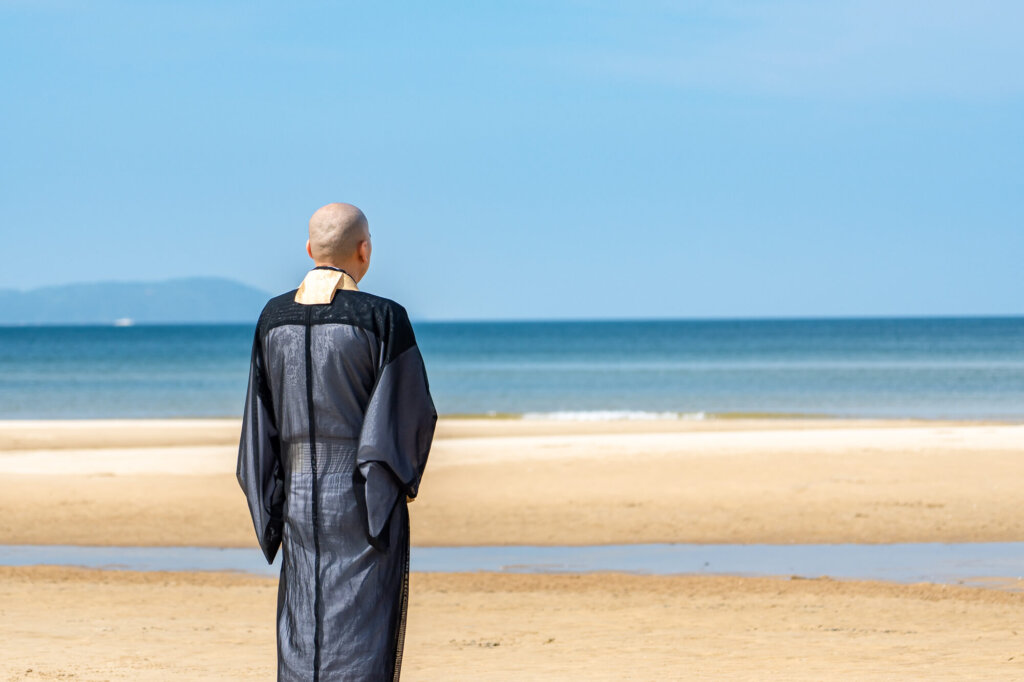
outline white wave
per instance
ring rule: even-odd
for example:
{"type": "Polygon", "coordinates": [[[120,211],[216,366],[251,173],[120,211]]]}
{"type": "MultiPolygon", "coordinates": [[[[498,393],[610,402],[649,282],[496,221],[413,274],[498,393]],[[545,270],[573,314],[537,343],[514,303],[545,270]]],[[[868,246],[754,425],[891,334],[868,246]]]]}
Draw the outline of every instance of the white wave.
{"type": "Polygon", "coordinates": [[[674,412],[659,412],[616,410],[599,410],[595,411],[566,411],[544,412],[531,412],[522,414],[520,418],[530,420],[575,421],[647,420],[702,420],[708,417],[705,412],[684,413],[674,412]]]}

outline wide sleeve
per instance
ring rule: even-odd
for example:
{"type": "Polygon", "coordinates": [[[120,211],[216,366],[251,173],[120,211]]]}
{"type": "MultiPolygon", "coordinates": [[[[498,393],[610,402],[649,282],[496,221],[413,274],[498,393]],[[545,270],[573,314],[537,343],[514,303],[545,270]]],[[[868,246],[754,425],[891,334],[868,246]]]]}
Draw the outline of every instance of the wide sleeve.
{"type": "Polygon", "coordinates": [[[433,438],[437,415],[430,393],[423,361],[404,310],[399,308],[376,383],[371,394],[360,435],[357,456],[356,490],[365,511],[369,544],[379,549],[387,549],[387,524],[395,505],[403,495],[411,499],[416,497],[433,438]]]}
{"type": "Polygon", "coordinates": [[[253,343],[248,384],[239,447],[236,476],[246,498],[260,547],[268,563],[272,563],[281,543],[283,528],[284,487],[279,438],[258,330],[253,343]]]}

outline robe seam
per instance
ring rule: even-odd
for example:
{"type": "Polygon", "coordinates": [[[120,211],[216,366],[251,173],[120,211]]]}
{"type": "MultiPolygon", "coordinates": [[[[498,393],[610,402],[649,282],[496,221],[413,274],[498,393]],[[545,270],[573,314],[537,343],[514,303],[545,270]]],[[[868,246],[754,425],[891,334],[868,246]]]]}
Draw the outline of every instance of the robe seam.
{"type": "Polygon", "coordinates": [[[305,347],[307,404],[311,475],[311,490],[312,502],[311,509],[313,529],[314,555],[314,631],[313,682],[319,682],[320,655],[322,632],[321,612],[322,608],[322,589],[320,572],[321,564],[318,525],[318,495],[319,489],[317,477],[316,438],[313,391],[312,342],[311,308],[307,308],[305,323],[305,347]]]}
{"type": "Polygon", "coordinates": [[[404,649],[408,602],[409,586],[411,535],[407,503],[399,501],[403,506],[402,515],[405,538],[403,545],[404,556],[403,567],[403,576],[399,592],[399,602],[393,642],[395,652],[393,665],[392,682],[399,682],[404,649]]]}

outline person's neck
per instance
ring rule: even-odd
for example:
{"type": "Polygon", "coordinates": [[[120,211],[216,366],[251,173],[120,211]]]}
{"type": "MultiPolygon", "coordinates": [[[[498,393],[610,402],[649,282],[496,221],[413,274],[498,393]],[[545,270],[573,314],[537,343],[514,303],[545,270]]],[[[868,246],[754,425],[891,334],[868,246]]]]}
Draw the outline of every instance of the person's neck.
{"type": "Polygon", "coordinates": [[[342,271],[358,283],[360,278],[357,277],[354,269],[346,266],[333,263],[323,262],[315,262],[314,268],[327,268],[342,271]]]}

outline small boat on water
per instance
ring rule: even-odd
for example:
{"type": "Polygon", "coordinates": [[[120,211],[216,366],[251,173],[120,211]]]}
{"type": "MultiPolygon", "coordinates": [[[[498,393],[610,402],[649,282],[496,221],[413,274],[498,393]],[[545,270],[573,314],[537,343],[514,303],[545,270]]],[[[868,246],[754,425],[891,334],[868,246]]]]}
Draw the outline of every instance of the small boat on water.
{"type": "Polygon", "coordinates": [[[134,319],[126,317],[124,318],[118,318],[113,322],[113,326],[118,327],[129,327],[134,325],[134,319]]]}

